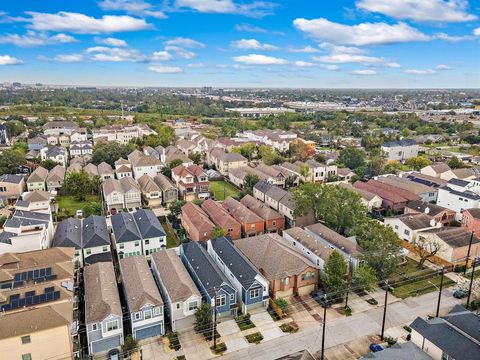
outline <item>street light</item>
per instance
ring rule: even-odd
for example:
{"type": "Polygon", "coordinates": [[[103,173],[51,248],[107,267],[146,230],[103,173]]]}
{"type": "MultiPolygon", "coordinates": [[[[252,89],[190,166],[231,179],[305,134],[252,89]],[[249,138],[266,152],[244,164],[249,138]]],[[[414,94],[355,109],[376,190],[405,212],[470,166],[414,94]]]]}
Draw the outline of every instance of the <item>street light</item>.
{"type": "Polygon", "coordinates": [[[382,324],[381,337],[381,341],[385,340],[384,339],[385,322],[386,318],[387,303],[388,297],[388,291],[389,287],[388,280],[386,280],[385,283],[385,295],[384,308],[382,324]]]}

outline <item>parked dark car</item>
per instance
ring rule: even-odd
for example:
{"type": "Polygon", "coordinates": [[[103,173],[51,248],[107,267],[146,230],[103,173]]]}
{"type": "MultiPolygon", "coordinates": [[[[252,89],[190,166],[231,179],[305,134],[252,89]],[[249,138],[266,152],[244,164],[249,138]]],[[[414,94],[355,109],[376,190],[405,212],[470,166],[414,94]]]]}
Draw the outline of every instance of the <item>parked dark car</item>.
{"type": "Polygon", "coordinates": [[[319,289],[320,290],[313,291],[310,295],[314,300],[322,306],[322,307],[326,305],[328,307],[330,306],[332,302],[331,301],[327,299],[326,295],[323,291],[319,289]]]}
{"type": "Polygon", "coordinates": [[[377,344],[373,343],[371,343],[369,347],[370,351],[373,352],[378,352],[383,350],[383,347],[377,344]]]}
{"type": "Polygon", "coordinates": [[[466,291],[463,289],[458,289],[453,293],[453,297],[458,298],[456,299],[461,299],[467,296],[467,291],[466,291]]]}

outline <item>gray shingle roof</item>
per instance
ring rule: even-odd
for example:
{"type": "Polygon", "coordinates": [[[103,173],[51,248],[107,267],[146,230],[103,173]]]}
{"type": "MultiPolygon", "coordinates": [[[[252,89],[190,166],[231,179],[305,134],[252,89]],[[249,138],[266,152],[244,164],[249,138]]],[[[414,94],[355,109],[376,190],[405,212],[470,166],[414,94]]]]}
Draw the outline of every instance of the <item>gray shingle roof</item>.
{"type": "Polygon", "coordinates": [[[112,227],[114,234],[116,243],[119,243],[133,241],[141,239],[140,233],[136,225],[133,215],[125,212],[121,212],[111,217],[112,227]]]}
{"type": "Polygon", "coordinates": [[[166,234],[161,224],[158,219],[153,212],[153,211],[145,209],[140,209],[133,214],[137,226],[143,239],[147,239],[157,237],[165,236],[166,234]]]}
{"type": "Polygon", "coordinates": [[[254,267],[233,245],[229,240],[224,237],[215,239],[210,240],[211,245],[226,267],[230,270],[245,289],[248,289],[255,281],[255,276],[260,275],[254,267]]]}
{"type": "Polygon", "coordinates": [[[254,185],[254,189],[258,190],[259,191],[264,194],[270,189],[273,185],[269,183],[265,180],[261,180],[254,185]]]}
{"type": "Polygon", "coordinates": [[[77,249],[81,249],[95,247],[110,245],[110,239],[107,228],[105,217],[96,215],[92,215],[87,218],[82,220],[71,218],[64,220],[58,224],[53,241],[53,246],[58,247],[69,247],[73,246],[77,249]]]}
{"type": "Polygon", "coordinates": [[[22,182],[23,178],[24,177],[20,175],[4,174],[0,176],[0,182],[5,182],[9,183],[18,184],[22,182]]]}
{"type": "Polygon", "coordinates": [[[385,143],[381,146],[386,147],[393,147],[406,146],[410,146],[417,145],[416,141],[412,139],[404,139],[397,141],[393,141],[385,143]]]}

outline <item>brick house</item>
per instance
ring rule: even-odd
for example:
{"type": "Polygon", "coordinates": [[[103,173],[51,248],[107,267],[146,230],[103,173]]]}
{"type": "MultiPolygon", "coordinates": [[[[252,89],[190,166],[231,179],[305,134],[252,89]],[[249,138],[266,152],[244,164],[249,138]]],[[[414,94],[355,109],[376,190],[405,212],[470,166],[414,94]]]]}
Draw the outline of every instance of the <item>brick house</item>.
{"type": "Polygon", "coordinates": [[[215,200],[207,199],[202,203],[201,207],[204,212],[208,215],[211,220],[216,226],[221,227],[224,231],[225,235],[234,240],[240,239],[242,232],[240,223],[235,220],[221,204],[214,201],[215,200]]]}
{"type": "Polygon", "coordinates": [[[251,196],[247,194],[241,199],[240,203],[247,207],[257,215],[261,217],[265,222],[265,232],[271,233],[275,232],[279,232],[285,228],[285,220],[284,216],[269,207],[260,201],[251,196]]]}
{"type": "Polygon", "coordinates": [[[245,237],[255,236],[264,233],[265,228],[265,224],[264,220],[249,209],[247,207],[231,197],[228,197],[222,204],[225,209],[230,213],[235,220],[241,224],[242,230],[242,236],[245,237]]]}
{"type": "Polygon", "coordinates": [[[187,235],[191,240],[198,241],[206,241],[212,238],[214,230],[216,226],[209,218],[207,214],[198,206],[192,203],[186,203],[182,208],[182,213],[181,222],[187,233],[187,235]]]}

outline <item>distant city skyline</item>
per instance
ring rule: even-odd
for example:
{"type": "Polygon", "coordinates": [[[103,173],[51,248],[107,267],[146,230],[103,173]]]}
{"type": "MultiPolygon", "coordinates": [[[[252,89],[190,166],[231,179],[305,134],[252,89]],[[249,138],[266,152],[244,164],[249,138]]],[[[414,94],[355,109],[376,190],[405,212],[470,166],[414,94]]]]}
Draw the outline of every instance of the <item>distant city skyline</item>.
{"type": "Polygon", "coordinates": [[[329,88],[480,88],[480,0],[354,0],[327,1],[285,0],[280,1],[234,0],[64,0],[60,1],[4,0],[0,5],[0,82],[12,82],[88,86],[182,87],[329,88]]]}

